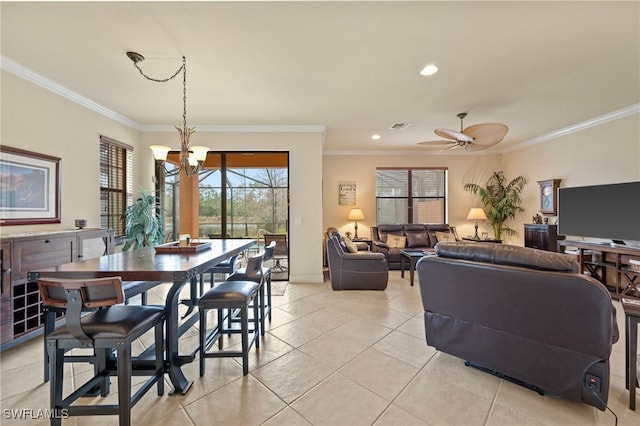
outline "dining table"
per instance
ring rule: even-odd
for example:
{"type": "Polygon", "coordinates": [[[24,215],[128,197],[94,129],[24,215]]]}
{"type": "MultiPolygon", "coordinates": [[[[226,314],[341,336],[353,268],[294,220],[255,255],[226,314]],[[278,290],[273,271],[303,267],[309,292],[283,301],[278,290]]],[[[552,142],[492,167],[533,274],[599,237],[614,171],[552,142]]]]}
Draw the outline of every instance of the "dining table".
{"type": "Polygon", "coordinates": [[[199,277],[204,273],[226,259],[245,251],[256,243],[256,240],[240,239],[214,239],[208,240],[200,239],[198,250],[168,250],[155,247],[147,247],[131,251],[114,253],[95,258],[29,271],[27,280],[34,282],[41,278],[64,278],[75,279],[119,276],[124,281],[156,281],[164,283],[172,283],[165,297],[166,321],[165,354],[166,352],[165,369],[174,388],[171,394],[186,395],[193,382],[187,379],[182,370],[183,365],[194,361],[197,349],[188,354],[181,354],[179,347],[179,337],[197,321],[197,312],[192,312],[196,301],[194,294],[199,277]],[[181,303],[180,296],[181,291],[187,283],[191,283],[191,302],[187,313],[181,319],[179,309],[181,303]]]}

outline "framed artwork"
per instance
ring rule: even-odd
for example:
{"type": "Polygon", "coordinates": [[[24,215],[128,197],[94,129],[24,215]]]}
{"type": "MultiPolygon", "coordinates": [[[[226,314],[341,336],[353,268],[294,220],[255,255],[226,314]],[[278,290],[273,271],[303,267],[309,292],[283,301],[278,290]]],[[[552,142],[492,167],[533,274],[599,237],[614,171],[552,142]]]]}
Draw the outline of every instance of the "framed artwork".
{"type": "Polygon", "coordinates": [[[60,223],[61,219],[60,192],[60,158],[6,146],[0,146],[0,226],[13,225],[60,223]]]}
{"type": "Polygon", "coordinates": [[[356,205],[356,183],[340,183],[339,186],[339,205],[356,205]]]}

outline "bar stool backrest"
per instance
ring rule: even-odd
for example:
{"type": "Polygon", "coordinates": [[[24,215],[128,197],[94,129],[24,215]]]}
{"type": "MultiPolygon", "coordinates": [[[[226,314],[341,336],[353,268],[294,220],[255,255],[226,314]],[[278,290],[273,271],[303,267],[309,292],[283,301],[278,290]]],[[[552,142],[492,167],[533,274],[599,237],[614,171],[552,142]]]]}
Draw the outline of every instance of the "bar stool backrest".
{"type": "Polygon", "coordinates": [[[248,277],[253,278],[257,280],[262,281],[263,278],[262,267],[264,252],[262,252],[257,254],[250,257],[249,258],[246,265],[245,272],[248,277]]]}
{"type": "Polygon", "coordinates": [[[265,247],[264,252],[263,259],[263,263],[274,258],[274,252],[277,244],[276,241],[271,241],[271,243],[265,247]]]}
{"type": "Polygon", "coordinates": [[[82,309],[91,309],[101,307],[105,307],[124,302],[124,293],[122,287],[122,282],[120,277],[106,277],[108,278],[84,279],[70,279],[42,278],[38,280],[38,285],[42,301],[46,305],[59,308],[67,308],[70,303],[80,303],[82,309]],[[74,299],[75,295],[79,295],[79,299],[74,299]]]}

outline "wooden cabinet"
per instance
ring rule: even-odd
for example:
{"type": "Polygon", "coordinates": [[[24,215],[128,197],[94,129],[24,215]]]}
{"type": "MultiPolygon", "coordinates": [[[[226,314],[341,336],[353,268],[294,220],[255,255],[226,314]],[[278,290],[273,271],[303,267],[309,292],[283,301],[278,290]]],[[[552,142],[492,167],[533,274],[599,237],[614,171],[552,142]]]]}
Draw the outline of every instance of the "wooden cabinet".
{"type": "Polygon", "coordinates": [[[0,351],[9,348],[40,333],[42,326],[42,307],[36,282],[29,282],[27,276],[29,271],[55,266],[76,261],[80,258],[94,257],[113,252],[113,231],[109,229],[89,229],[41,233],[3,235],[0,241],[0,248],[2,256],[2,282],[0,351]]]}
{"type": "Polygon", "coordinates": [[[538,249],[556,252],[558,251],[557,244],[558,240],[562,240],[563,237],[557,235],[557,225],[537,224],[524,224],[525,238],[525,247],[535,248],[538,249]]]}
{"type": "Polygon", "coordinates": [[[11,256],[11,242],[2,242],[0,245],[0,259],[1,263],[0,268],[0,337],[3,341],[12,339],[13,335],[11,321],[12,317],[11,312],[11,275],[12,271],[11,256]]]}

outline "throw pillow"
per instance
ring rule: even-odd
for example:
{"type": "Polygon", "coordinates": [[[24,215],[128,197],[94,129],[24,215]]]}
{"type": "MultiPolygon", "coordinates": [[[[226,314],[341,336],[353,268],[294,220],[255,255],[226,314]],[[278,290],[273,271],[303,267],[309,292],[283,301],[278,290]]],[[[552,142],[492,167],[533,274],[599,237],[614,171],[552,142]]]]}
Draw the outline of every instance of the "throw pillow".
{"type": "Polygon", "coordinates": [[[401,249],[405,247],[406,240],[406,236],[397,236],[399,235],[388,234],[386,244],[391,248],[399,248],[401,249]]]}
{"type": "Polygon", "coordinates": [[[420,247],[429,247],[428,239],[426,231],[424,232],[407,232],[406,239],[407,237],[407,245],[409,248],[420,247]]]}
{"type": "Polygon", "coordinates": [[[358,252],[358,248],[357,247],[353,242],[352,240],[345,236],[342,237],[342,238],[346,248],[348,252],[352,253],[356,253],[358,252]]]}
{"type": "Polygon", "coordinates": [[[456,240],[454,235],[450,232],[435,232],[437,241],[440,242],[455,242],[456,240]]]}

